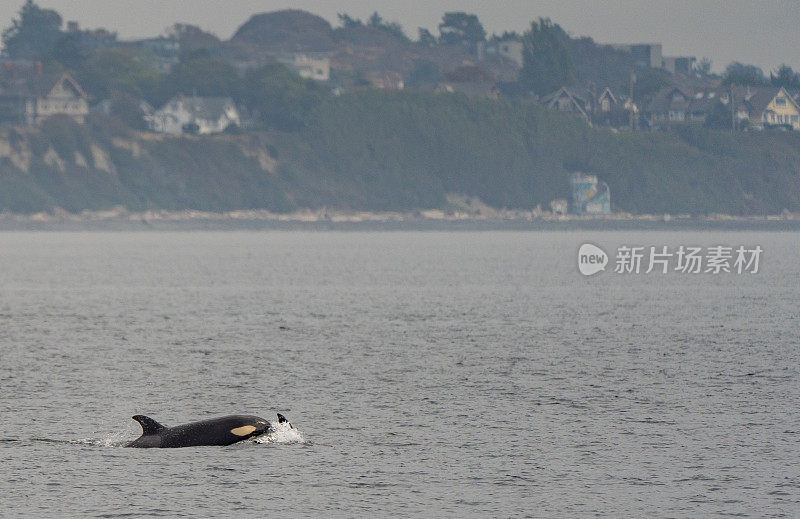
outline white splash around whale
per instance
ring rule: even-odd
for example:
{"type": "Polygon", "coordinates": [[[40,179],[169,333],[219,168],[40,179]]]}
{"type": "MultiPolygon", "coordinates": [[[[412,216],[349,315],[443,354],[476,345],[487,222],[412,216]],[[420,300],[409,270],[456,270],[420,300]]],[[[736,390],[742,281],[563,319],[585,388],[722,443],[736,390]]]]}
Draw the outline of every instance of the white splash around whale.
{"type": "Polygon", "coordinates": [[[298,429],[295,428],[288,423],[271,423],[271,431],[267,434],[255,438],[254,442],[261,444],[271,443],[280,444],[300,444],[309,443],[298,429]]]}

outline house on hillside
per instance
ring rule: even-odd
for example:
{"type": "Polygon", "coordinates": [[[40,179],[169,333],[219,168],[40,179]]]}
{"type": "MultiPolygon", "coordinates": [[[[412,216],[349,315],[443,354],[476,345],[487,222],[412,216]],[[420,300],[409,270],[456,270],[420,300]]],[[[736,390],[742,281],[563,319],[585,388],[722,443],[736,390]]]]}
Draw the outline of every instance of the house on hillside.
{"type": "Polygon", "coordinates": [[[784,87],[747,87],[735,89],[732,92],[737,120],[742,121],[747,120],[752,127],[759,129],[775,126],[780,126],[800,131],[800,105],[784,87]]]}
{"type": "Polygon", "coordinates": [[[727,92],[718,88],[706,88],[694,89],[674,86],[663,89],[657,93],[645,112],[651,127],[661,129],[671,126],[685,124],[692,124],[701,125],[706,123],[709,117],[718,104],[727,102],[727,92]]]}
{"type": "Polygon", "coordinates": [[[539,100],[540,104],[557,110],[561,112],[573,113],[582,117],[588,122],[591,121],[592,104],[592,100],[586,96],[586,94],[570,87],[562,87],[556,91],[543,97],[539,100]]]}
{"type": "Polygon", "coordinates": [[[484,42],[478,42],[477,47],[477,58],[482,61],[494,58],[503,58],[511,61],[519,67],[523,66],[523,43],[521,39],[517,38],[509,38],[505,39],[493,38],[484,42]]]}
{"type": "Polygon", "coordinates": [[[465,94],[471,97],[480,97],[497,98],[499,94],[499,89],[496,78],[487,70],[482,67],[470,63],[466,63],[457,67],[453,70],[445,74],[446,81],[438,83],[434,90],[437,92],[457,92],[465,94]]]}
{"type": "Polygon", "coordinates": [[[185,133],[202,134],[220,133],[226,130],[230,126],[241,126],[241,119],[235,104],[232,99],[225,97],[202,97],[178,95],[167,102],[164,106],[145,118],[151,130],[160,133],[174,134],[176,135],[185,133]]]}
{"type": "Polygon", "coordinates": [[[556,91],[543,97],[539,100],[540,104],[559,111],[575,113],[583,117],[589,122],[607,115],[616,109],[621,108],[621,102],[607,86],[597,95],[595,89],[580,89],[569,87],[562,87],[556,91]]]}
{"type": "Polygon", "coordinates": [[[277,61],[287,66],[303,78],[319,81],[326,81],[330,80],[330,76],[331,62],[329,56],[315,56],[303,53],[298,53],[294,54],[282,54],[275,57],[277,61]]]}
{"type": "Polygon", "coordinates": [[[76,80],[69,73],[51,74],[40,74],[40,68],[32,73],[3,82],[0,88],[0,119],[17,124],[22,124],[30,126],[37,125],[46,119],[55,115],[67,115],[79,123],[84,123],[89,112],[88,97],[76,80]]]}
{"type": "Polygon", "coordinates": [[[675,86],[671,86],[662,89],[656,93],[651,101],[645,110],[645,118],[651,128],[658,128],[662,129],[671,126],[679,124],[684,124],[690,121],[690,105],[693,99],[693,95],[689,92],[681,88],[675,86]]]}
{"type": "Polygon", "coordinates": [[[609,113],[620,105],[618,98],[613,93],[610,88],[606,87],[595,100],[594,111],[597,114],[602,114],[609,113]]]}
{"type": "Polygon", "coordinates": [[[773,126],[781,126],[800,131],[800,105],[785,88],[771,87],[723,87],[712,89],[701,89],[693,92],[685,88],[671,86],[663,89],[656,94],[645,112],[645,118],[652,128],[662,129],[681,124],[704,124],[714,109],[721,104],[740,124],[747,124],[756,129],[761,129],[773,126]]]}

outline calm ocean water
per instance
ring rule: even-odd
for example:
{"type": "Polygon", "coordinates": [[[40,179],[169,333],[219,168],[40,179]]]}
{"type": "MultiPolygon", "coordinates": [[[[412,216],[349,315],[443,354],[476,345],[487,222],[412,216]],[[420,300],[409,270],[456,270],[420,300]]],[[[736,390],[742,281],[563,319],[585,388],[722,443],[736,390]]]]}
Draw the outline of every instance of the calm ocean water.
{"type": "Polygon", "coordinates": [[[799,517],[800,507],[800,244],[797,233],[697,232],[175,232],[66,233],[0,232],[0,515],[39,517],[352,516],[687,517],[799,517]],[[617,245],[759,245],[764,249],[759,274],[579,275],[576,254],[586,240],[612,251],[617,245]],[[147,414],[168,425],[233,413],[257,414],[274,421],[276,411],[287,415],[298,431],[229,447],[145,450],[120,448],[141,431],[130,415],[147,414]]]}

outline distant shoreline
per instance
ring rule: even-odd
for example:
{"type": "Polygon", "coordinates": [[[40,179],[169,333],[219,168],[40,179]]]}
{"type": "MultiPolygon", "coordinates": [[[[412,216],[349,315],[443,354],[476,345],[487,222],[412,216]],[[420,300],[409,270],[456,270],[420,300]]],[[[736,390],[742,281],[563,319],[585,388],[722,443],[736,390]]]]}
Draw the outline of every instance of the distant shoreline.
{"type": "Polygon", "coordinates": [[[800,231],[800,215],[792,214],[744,217],[725,215],[698,216],[638,215],[619,213],[608,215],[557,215],[520,211],[497,211],[488,216],[460,212],[446,213],[440,210],[428,210],[411,213],[308,210],[285,214],[272,213],[264,210],[246,210],[218,213],[195,211],[153,211],[134,213],[118,208],[106,211],[90,211],[74,214],[59,210],[25,215],[5,213],[0,214],[0,231],[155,231],[294,230],[390,231],[394,230],[453,231],[511,230],[515,231],[644,230],[713,230],[800,231]]]}

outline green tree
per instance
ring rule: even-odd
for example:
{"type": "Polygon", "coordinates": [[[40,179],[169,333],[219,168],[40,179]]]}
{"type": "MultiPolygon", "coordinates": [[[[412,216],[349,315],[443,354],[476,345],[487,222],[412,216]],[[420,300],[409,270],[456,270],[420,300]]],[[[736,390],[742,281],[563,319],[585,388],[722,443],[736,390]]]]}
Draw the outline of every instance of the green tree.
{"type": "Polygon", "coordinates": [[[146,68],[133,56],[122,51],[111,49],[101,49],[84,62],[77,72],[77,78],[85,90],[96,99],[108,99],[115,93],[126,93],[139,98],[145,97],[150,101],[153,91],[157,88],[160,78],[156,72],[146,68]]]}
{"type": "Polygon", "coordinates": [[[271,64],[251,70],[245,74],[240,100],[251,112],[256,113],[264,126],[286,131],[295,131],[303,128],[310,112],[328,95],[326,89],[313,81],[301,78],[281,64],[271,64]]]}
{"type": "Polygon", "coordinates": [[[360,19],[354,18],[345,13],[338,13],[337,15],[344,28],[348,28],[359,27],[364,25],[360,19]]]}
{"type": "Polygon", "coordinates": [[[223,96],[236,96],[240,79],[236,69],[226,60],[212,56],[206,50],[201,50],[182,55],[179,63],[174,66],[167,79],[167,83],[174,93],[181,92],[188,94],[196,93],[202,96],[216,97],[223,96]]]}
{"type": "Polygon", "coordinates": [[[663,70],[653,69],[647,69],[637,72],[634,87],[634,99],[640,107],[646,106],[656,93],[667,86],[671,85],[671,75],[667,72],[663,70]]]}
{"type": "Polygon", "coordinates": [[[436,39],[430,31],[426,28],[420,27],[418,30],[418,39],[419,43],[426,47],[430,48],[436,46],[436,39]]]}
{"type": "Polygon", "coordinates": [[[75,71],[80,69],[83,65],[88,57],[87,53],[79,46],[79,37],[74,34],[66,34],[58,40],[46,60],[54,60],[61,64],[66,68],[75,71]]]}
{"type": "Polygon", "coordinates": [[[793,90],[800,89],[800,73],[795,73],[792,68],[785,64],[782,64],[774,74],[770,72],[770,83],[774,86],[793,90]]]}
{"type": "Polygon", "coordinates": [[[732,115],[729,107],[720,102],[716,102],[706,119],[705,126],[708,128],[720,130],[730,130],[732,123],[732,115]]]}
{"type": "Polygon", "coordinates": [[[61,31],[62,19],[57,11],[39,8],[33,0],[27,0],[20,10],[18,19],[13,20],[12,25],[3,31],[2,40],[4,47],[4,54],[14,59],[31,59],[42,58],[51,52],[62,35],[61,31]]]}
{"type": "Polygon", "coordinates": [[[518,32],[514,31],[504,31],[500,37],[495,36],[492,37],[495,38],[499,41],[518,41],[522,38],[518,32]]]}
{"type": "Polygon", "coordinates": [[[387,32],[403,40],[408,40],[408,38],[403,31],[402,26],[396,22],[388,22],[384,21],[377,11],[369,18],[367,26],[382,30],[387,32]]]}
{"type": "Polygon", "coordinates": [[[221,43],[218,37],[211,33],[204,31],[198,27],[190,24],[176,23],[169,29],[168,33],[179,42],[181,51],[188,52],[218,47],[221,43]]]}
{"type": "Polygon", "coordinates": [[[145,130],[147,126],[144,118],[145,114],[142,109],[142,106],[140,98],[127,93],[120,92],[116,92],[111,99],[110,114],[116,117],[123,122],[129,127],[138,130],[145,130]]]}
{"type": "Polygon", "coordinates": [[[453,44],[473,44],[484,41],[486,37],[486,31],[476,15],[463,12],[449,12],[444,14],[442,22],[439,24],[440,38],[440,43],[448,45],[453,44]]]}
{"type": "Polygon", "coordinates": [[[389,33],[402,40],[406,41],[410,41],[403,30],[402,26],[397,22],[385,22],[381,29],[389,33]]]}
{"type": "Polygon", "coordinates": [[[383,19],[382,18],[376,10],[371,16],[368,21],[368,26],[378,28],[382,27],[383,23],[383,19]]]}
{"type": "Polygon", "coordinates": [[[520,82],[530,90],[540,95],[544,95],[554,91],[563,86],[573,85],[575,78],[574,66],[568,47],[569,36],[558,24],[554,24],[548,19],[539,18],[531,23],[530,30],[523,35],[523,66],[519,76],[520,82]]]}
{"type": "Polygon", "coordinates": [[[767,80],[762,70],[754,65],[748,65],[737,62],[733,62],[727,66],[723,79],[723,84],[727,86],[731,85],[748,86],[763,86],[767,84],[767,80]]]}
{"type": "Polygon", "coordinates": [[[425,84],[436,84],[441,78],[441,73],[438,66],[435,62],[428,60],[419,60],[414,63],[414,68],[410,74],[409,79],[409,86],[414,87],[418,87],[425,84]]]}

